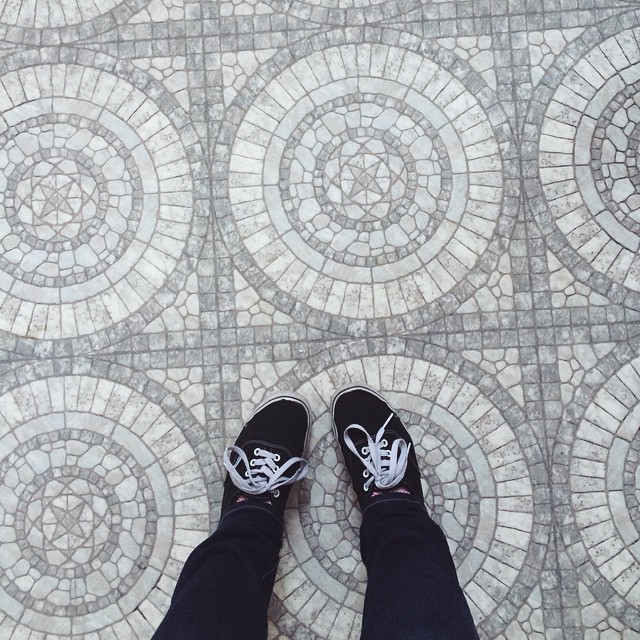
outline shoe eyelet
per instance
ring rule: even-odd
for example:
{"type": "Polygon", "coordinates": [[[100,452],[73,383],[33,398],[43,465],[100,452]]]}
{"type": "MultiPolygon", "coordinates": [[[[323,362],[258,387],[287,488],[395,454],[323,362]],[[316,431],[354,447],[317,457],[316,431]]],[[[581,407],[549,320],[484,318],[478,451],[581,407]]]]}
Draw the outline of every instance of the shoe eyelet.
{"type": "Polygon", "coordinates": [[[367,455],[369,454],[369,448],[365,446],[365,447],[362,448],[362,455],[366,456],[367,455]]]}
{"type": "Polygon", "coordinates": [[[279,489],[277,489],[271,492],[274,498],[278,498],[280,496],[280,492],[279,489]]]}
{"type": "Polygon", "coordinates": [[[274,459],[274,461],[279,462],[280,460],[280,456],[279,454],[275,454],[274,459]]]}
{"type": "Polygon", "coordinates": [[[362,474],[364,478],[368,478],[370,474],[371,473],[367,470],[364,470],[362,474]]]}
{"type": "Polygon", "coordinates": [[[388,443],[386,439],[384,439],[380,442],[381,446],[386,447],[388,446],[388,443]]]}
{"type": "Polygon", "coordinates": [[[255,448],[253,453],[254,453],[255,456],[259,456],[260,454],[260,450],[259,448],[255,448]]]}

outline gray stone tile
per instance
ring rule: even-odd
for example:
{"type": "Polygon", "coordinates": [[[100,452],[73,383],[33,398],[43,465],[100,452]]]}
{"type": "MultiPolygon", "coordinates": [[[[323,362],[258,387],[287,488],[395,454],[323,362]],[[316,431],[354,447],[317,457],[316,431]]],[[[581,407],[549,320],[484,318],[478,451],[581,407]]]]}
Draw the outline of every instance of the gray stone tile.
{"type": "Polygon", "coordinates": [[[418,0],[113,0],[104,3],[16,0],[0,7],[0,488],[4,497],[0,511],[0,637],[149,638],[162,617],[187,553],[215,526],[222,491],[220,457],[256,404],[273,389],[296,389],[310,399],[314,415],[309,454],[314,470],[297,491],[297,506],[288,510],[285,544],[269,616],[269,638],[358,638],[366,579],[358,549],[359,515],[329,428],[328,403],[336,386],[363,380],[387,393],[409,424],[423,472],[427,506],[446,533],[482,639],[637,639],[640,626],[640,430],[640,201],[639,14],[623,0],[476,0],[465,2],[418,0]]]}

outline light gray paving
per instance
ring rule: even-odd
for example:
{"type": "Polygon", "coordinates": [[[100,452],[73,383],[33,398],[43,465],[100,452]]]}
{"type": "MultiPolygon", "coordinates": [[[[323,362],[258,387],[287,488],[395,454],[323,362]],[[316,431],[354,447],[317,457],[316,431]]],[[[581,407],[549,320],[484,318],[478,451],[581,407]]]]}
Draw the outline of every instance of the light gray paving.
{"type": "Polygon", "coordinates": [[[269,615],[269,639],[358,638],[366,581],[358,547],[359,514],[330,430],[329,399],[347,382],[366,382],[384,391],[409,425],[423,471],[427,507],[445,532],[482,639],[640,640],[640,11],[624,0],[479,0],[459,2],[380,0],[7,0],[0,8],[0,638],[54,640],[149,639],[162,618],[185,558],[216,524],[222,491],[219,459],[257,403],[274,390],[296,390],[309,398],[314,416],[309,448],[312,473],[292,494],[280,567],[269,615]]]}

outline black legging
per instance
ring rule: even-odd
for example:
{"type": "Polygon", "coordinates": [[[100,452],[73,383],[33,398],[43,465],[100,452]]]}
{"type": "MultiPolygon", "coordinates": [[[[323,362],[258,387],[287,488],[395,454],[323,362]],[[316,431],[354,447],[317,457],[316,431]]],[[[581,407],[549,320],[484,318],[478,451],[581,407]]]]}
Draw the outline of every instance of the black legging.
{"type": "MultiPolygon", "coordinates": [[[[413,497],[398,493],[386,493],[372,499],[364,511],[361,529],[361,551],[368,575],[361,639],[366,640],[477,640],[477,635],[467,603],[458,582],[455,569],[444,534],[428,515],[423,504],[413,497]]],[[[282,540],[283,526],[276,509],[267,504],[256,504],[249,501],[230,506],[214,534],[195,549],[188,559],[178,581],[168,613],[152,640],[265,640],[267,636],[267,611],[274,583],[282,540]]]]}

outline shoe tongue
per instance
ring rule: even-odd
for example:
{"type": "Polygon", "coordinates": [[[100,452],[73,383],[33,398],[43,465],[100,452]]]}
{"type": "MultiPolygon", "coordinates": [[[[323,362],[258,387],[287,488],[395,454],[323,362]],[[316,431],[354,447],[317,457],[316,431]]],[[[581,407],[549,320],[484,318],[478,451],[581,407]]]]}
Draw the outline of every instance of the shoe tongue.
{"type": "Polygon", "coordinates": [[[251,501],[255,502],[256,501],[266,502],[272,505],[274,497],[268,492],[262,494],[254,495],[250,495],[238,490],[237,494],[233,498],[232,504],[241,504],[244,502],[251,501]]]}
{"type": "Polygon", "coordinates": [[[285,447],[272,443],[267,442],[260,440],[249,440],[242,445],[242,447],[249,459],[261,456],[254,453],[256,449],[267,451],[274,454],[280,454],[282,458],[283,453],[290,455],[285,447]]]}
{"type": "Polygon", "coordinates": [[[352,439],[353,444],[357,447],[361,447],[363,445],[368,445],[368,440],[364,433],[359,433],[357,437],[354,439],[352,439]]]}

